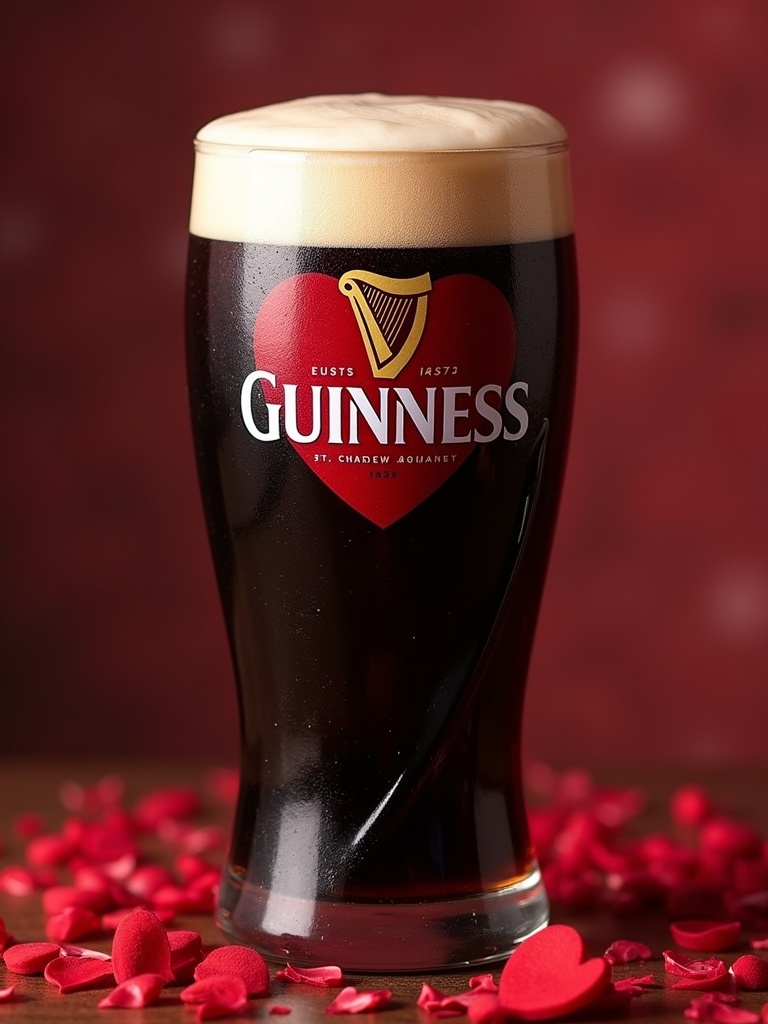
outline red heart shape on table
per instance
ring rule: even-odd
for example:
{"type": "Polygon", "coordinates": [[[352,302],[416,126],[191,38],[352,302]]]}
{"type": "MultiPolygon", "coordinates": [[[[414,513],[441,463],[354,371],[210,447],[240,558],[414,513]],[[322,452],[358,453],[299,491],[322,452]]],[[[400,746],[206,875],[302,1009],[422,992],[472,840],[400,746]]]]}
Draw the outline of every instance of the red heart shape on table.
{"type": "Polygon", "coordinates": [[[307,465],[339,498],[380,527],[389,526],[433,494],[469,456],[477,443],[493,433],[493,422],[477,410],[475,396],[485,385],[495,385],[495,393],[486,392],[485,403],[499,409],[510,381],[515,359],[515,328],[509,305],[498,288],[476,275],[457,274],[432,282],[423,331],[411,358],[393,380],[374,376],[363,337],[350,300],[339,289],[339,280],[323,274],[307,273],[284,280],[268,294],[259,312],[253,333],[256,369],[275,374],[276,386],[260,381],[266,403],[280,406],[284,432],[286,420],[284,385],[297,385],[295,421],[299,432],[311,440],[288,439],[307,465]],[[350,443],[350,392],[334,392],[337,405],[335,442],[330,431],[332,395],[325,389],[320,398],[321,431],[316,438],[312,386],[361,389],[382,424],[385,408],[387,432],[377,437],[360,412],[354,413],[358,424],[358,444],[350,443]],[[434,388],[433,443],[423,438],[393,389],[409,389],[423,414],[429,412],[428,388],[434,388]],[[444,418],[447,414],[455,437],[469,437],[465,442],[446,440],[444,418]],[[442,388],[470,388],[470,392],[448,397],[442,388]],[[460,414],[453,420],[445,405],[452,401],[460,414]],[[396,443],[398,417],[401,421],[400,443],[396,443]]]}
{"type": "Polygon", "coordinates": [[[586,960],[583,940],[576,930],[566,925],[552,925],[536,933],[522,943],[510,957],[503,970],[499,985],[499,1001],[503,1010],[511,1016],[526,1020],[547,1020],[565,1015],[584,1008],[596,999],[609,985],[611,974],[611,967],[602,957],[586,960]]]}

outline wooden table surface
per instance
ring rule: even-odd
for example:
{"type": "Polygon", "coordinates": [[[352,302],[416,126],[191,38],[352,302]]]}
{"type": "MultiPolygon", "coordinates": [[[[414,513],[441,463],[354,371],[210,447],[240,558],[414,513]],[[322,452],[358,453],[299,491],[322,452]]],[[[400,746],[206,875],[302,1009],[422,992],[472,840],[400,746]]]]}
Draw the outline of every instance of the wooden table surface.
{"type": "MultiPolygon", "coordinates": [[[[206,771],[201,767],[141,764],[0,762],[0,850],[0,866],[23,863],[23,843],[12,834],[10,823],[18,813],[33,810],[42,813],[49,831],[57,830],[66,814],[59,800],[60,785],[68,779],[89,785],[109,772],[124,777],[128,804],[147,791],[163,785],[202,785],[206,771]]],[[[616,937],[644,941],[654,952],[655,960],[614,968],[614,979],[652,972],[658,985],[633,1001],[628,1010],[615,1014],[615,1019],[684,1024],[683,1010],[697,993],[676,991],[666,987],[660,951],[673,946],[666,921],[660,915],[618,918],[598,914],[576,917],[555,912],[552,920],[574,925],[583,935],[591,955],[600,955],[616,937]]],[[[765,767],[704,773],[601,771],[597,776],[607,785],[642,785],[650,795],[649,809],[642,823],[644,831],[662,827],[668,797],[679,783],[695,781],[706,785],[720,804],[768,832],[768,788],[765,767]]],[[[0,1005],[0,1017],[14,1024],[110,1020],[96,1007],[106,990],[60,994],[41,977],[23,977],[10,973],[0,964],[0,988],[14,983],[17,999],[0,1005]]],[[[489,968],[441,973],[436,976],[386,976],[345,974],[345,983],[366,989],[389,988],[394,993],[391,1003],[379,1012],[383,1024],[428,1024],[433,1019],[414,1005],[424,980],[451,994],[466,989],[469,976],[491,970],[497,981],[501,964],[489,968]]],[[[270,998],[251,1000],[247,1013],[235,1020],[269,1019],[269,1007],[276,1002],[290,1007],[292,1024],[329,1021],[324,1009],[337,991],[274,981],[270,998]]],[[[0,894],[0,915],[17,941],[45,940],[40,893],[22,897],[0,894]]],[[[139,1010],[119,1010],[117,1020],[145,1024],[183,1024],[196,1018],[177,998],[181,986],[167,986],[158,1004],[139,1010]]],[[[201,933],[205,944],[223,944],[223,938],[209,916],[178,916],[172,927],[193,929],[201,933]]],[[[768,997],[768,993],[743,993],[740,1007],[759,1012],[768,997]]],[[[214,803],[206,812],[206,820],[228,825],[228,809],[214,803]]],[[[109,951],[110,937],[82,940],[85,945],[109,951]]],[[[749,948],[745,942],[741,949],[718,955],[729,964],[749,948]]],[[[598,1018],[585,1012],[578,1017],[583,1023],[598,1018]]]]}

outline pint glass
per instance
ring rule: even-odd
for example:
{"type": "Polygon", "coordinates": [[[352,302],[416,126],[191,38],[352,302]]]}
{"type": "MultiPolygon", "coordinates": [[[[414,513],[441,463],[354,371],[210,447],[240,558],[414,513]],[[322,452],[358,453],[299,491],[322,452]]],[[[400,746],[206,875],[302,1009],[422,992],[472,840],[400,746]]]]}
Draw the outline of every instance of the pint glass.
{"type": "Polygon", "coordinates": [[[202,496],[237,682],[241,724],[241,781],[231,848],[220,891],[219,923],[228,935],[282,961],[306,965],[330,963],[361,971],[412,971],[480,963],[506,956],[516,943],[547,923],[548,907],[529,836],[521,787],[520,740],[524,685],[560,494],[571,414],[576,344],[576,291],[565,132],[555,120],[537,109],[512,103],[367,96],[314,98],[229,116],[206,126],[197,137],[187,301],[189,388],[202,496]]]}

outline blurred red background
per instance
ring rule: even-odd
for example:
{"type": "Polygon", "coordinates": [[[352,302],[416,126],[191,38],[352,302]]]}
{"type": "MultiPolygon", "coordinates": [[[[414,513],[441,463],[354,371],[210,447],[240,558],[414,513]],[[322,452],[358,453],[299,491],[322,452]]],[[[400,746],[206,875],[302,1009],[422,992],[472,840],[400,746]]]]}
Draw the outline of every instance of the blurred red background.
{"type": "Polygon", "coordinates": [[[580,377],[569,473],[531,674],[526,733],[528,755],[556,761],[765,762],[768,730],[767,334],[768,316],[768,4],[757,0],[394,0],[382,5],[303,0],[5,0],[2,4],[2,166],[0,183],[2,295],[2,744],[3,752],[178,755],[234,761],[237,751],[235,696],[196,486],[185,393],[182,309],[193,134],[205,121],[226,112],[312,93],[376,90],[504,97],[538,104],[558,116],[571,130],[583,305],[580,377]]]}

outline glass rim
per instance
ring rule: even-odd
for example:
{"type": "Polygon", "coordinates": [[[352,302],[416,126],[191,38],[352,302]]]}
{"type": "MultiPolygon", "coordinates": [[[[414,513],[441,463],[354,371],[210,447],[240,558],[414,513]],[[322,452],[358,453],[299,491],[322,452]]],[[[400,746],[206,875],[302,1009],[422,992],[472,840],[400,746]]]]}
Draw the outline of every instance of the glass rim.
{"type": "Polygon", "coordinates": [[[193,140],[195,154],[227,156],[258,156],[317,158],[343,158],[347,160],[384,159],[392,160],[397,159],[434,158],[444,156],[462,156],[503,155],[527,157],[555,155],[570,151],[570,141],[568,137],[549,143],[536,143],[505,147],[472,147],[433,149],[348,149],[340,148],[257,146],[239,143],[203,141],[197,137],[193,140]]]}

